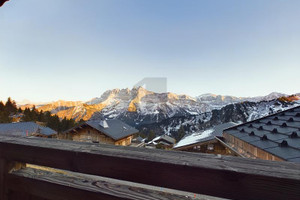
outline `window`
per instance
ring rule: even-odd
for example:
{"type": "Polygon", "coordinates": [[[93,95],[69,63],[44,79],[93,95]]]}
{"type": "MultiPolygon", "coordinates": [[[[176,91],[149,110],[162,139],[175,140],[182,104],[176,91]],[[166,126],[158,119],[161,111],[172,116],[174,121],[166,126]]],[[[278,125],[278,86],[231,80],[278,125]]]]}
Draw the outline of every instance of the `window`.
{"type": "Polygon", "coordinates": [[[214,149],[214,145],[212,144],[208,144],[207,149],[211,151],[215,150],[214,149]]]}

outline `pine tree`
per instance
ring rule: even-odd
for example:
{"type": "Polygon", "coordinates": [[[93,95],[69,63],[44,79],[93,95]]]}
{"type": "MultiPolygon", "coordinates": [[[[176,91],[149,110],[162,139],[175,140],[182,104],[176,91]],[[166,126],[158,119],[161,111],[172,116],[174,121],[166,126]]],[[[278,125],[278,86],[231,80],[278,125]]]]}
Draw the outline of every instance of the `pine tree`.
{"type": "Polygon", "coordinates": [[[31,112],[29,108],[25,108],[24,112],[22,113],[24,114],[22,118],[20,119],[23,121],[27,122],[32,121],[31,114],[31,112]]]}
{"type": "Polygon", "coordinates": [[[23,112],[21,108],[18,108],[18,111],[16,112],[21,113],[23,112]]]}
{"type": "Polygon", "coordinates": [[[0,114],[0,123],[10,123],[11,121],[10,116],[9,118],[9,113],[6,111],[1,111],[0,114]]]}
{"type": "Polygon", "coordinates": [[[38,113],[37,120],[37,121],[41,122],[45,122],[45,117],[43,111],[42,110],[38,113]]]}
{"type": "Polygon", "coordinates": [[[62,131],[67,130],[69,126],[69,122],[66,118],[65,116],[64,118],[61,122],[61,129],[62,131]]]}
{"type": "Polygon", "coordinates": [[[5,107],[5,106],[1,100],[0,102],[0,112],[3,112],[5,107]]]}
{"type": "Polygon", "coordinates": [[[185,135],[185,131],[183,126],[181,126],[178,131],[175,138],[178,143],[185,135]]]}
{"type": "Polygon", "coordinates": [[[152,130],[150,130],[148,136],[148,141],[150,141],[154,139],[156,135],[154,131],[152,130]]]}
{"type": "Polygon", "coordinates": [[[30,113],[31,121],[37,121],[38,119],[38,112],[35,107],[36,106],[33,106],[30,113]]]}
{"type": "Polygon", "coordinates": [[[16,103],[15,101],[11,100],[11,98],[9,97],[5,105],[5,110],[10,113],[16,113],[17,112],[17,108],[16,103]]]}
{"type": "Polygon", "coordinates": [[[55,116],[50,116],[49,120],[47,122],[47,126],[59,132],[61,132],[61,128],[59,118],[57,115],[53,115],[55,116]]]}

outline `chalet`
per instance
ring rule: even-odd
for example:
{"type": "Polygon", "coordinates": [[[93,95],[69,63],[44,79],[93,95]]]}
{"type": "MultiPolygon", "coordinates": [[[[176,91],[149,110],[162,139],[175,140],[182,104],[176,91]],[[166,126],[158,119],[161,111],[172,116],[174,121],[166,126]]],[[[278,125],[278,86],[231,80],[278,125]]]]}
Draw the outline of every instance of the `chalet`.
{"type": "Polygon", "coordinates": [[[231,149],[236,151],[244,157],[254,158],[268,160],[287,161],[300,163],[300,106],[293,108],[249,122],[224,130],[223,135],[224,141],[231,149]]]}
{"type": "Polygon", "coordinates": [[[147,146],[149,147],[150,146],[154,146],[152,147],[156,146],[157,148],[157,145],[161,147],[158,148],[168,149],[172,148],[176,141],[175,139],[165,134],[164,135],[158,136],[152,140],[153,141],[148,142],[147,146]]]}
{"type": "Polygon", "coordinates": [[[145,141],[145,139],[140,136],[139,136],[135,138],[131,141],[137,143],[141,143],[145,141]]]}
{"type": "Polygon", "coordinates": [[[146,138],[142,138],[141,136],[138,136],[134,138],[133,137],[132,142],[130,146],[135,147],[145,147],[146,143],[145,144],[146,138]]]}
{"type": "Polygon", "coordinates": [[[56,137],[57,133],[57,132],[48,127],[42,126],[36,123],[32,122],[18,122],[16,123],[1,123],[0,126],[0,135],[15,136],[31,136],[42,137],[51,138],[56,137]]]}
{"type": "Polygon", "coordinates": [[[87,142],[102,143],[118,145],[126,146],[130,145],[134,134],[138,133],[138,130],[119,120],[115,119],[110,119],[108,120],[102,119],[98,120],[90,120],[73,128],[68,130],[63,133],[65,139],[76,141],[87,142]]]}
{"type": "Polygon", "coordinates": [[[221,124],[214,127],[210,129],[200,132],[194,133],[185,137],[178,142],[173,148],[173,149],[182,151],[195,152],[208,153],[219,154],[228,155],[226,154],[235,155],[232,151],[225,146],[221,141],[220,143],[220,137],[222,137],[223,130],[237,125],[237,124],[232,122],[228,122],[228,123],[221,124]]]}

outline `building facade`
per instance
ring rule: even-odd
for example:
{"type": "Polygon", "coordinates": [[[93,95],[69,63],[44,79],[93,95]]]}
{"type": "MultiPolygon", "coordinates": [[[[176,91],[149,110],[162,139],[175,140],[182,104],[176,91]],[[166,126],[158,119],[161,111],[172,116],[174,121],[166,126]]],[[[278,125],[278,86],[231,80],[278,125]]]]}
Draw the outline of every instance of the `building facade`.
{"type": "Polygon", "coordinates": [[[88,121],[73,128],[63,133],[60,137],[60,139],[66,139],[75,141],[84,142],[102,143],[107,144],[127,146],[130,145],[134,134],[138,133],[138,130],[130,126],[119,120],[114,119],[108,120],[100,119],[102,120],[94,120],[88,121]]]}

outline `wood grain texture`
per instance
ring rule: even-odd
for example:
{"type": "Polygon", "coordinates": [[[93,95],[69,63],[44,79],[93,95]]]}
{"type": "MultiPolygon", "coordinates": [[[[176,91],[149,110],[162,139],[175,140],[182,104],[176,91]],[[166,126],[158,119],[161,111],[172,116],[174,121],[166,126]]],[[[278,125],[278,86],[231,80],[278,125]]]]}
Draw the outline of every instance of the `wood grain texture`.
{"type": "Polygon", "coordinates": [[[260,160],[253,160],[242,158],[190,153],[186,152],[170,151],[148,149],[94,144],[48,139],[11,138],[0,136],[0,157],[5,158],[9,158],[17,161],[63,169],[83,173],[109,177],[113,178],[180,190],[226,198],[241,199],[300,199],[300,165],[295,163],[266,161],[260,160]]]}
{"type": "Polygon", "coordinates": [[[153,190],[153,189],[141,185],[137,186],[128,184],[123,184],[117,183],[102,177],[91,176],[82,174],[66,172],[68,173],[56,173],[37,169],[27,168],[11,173],[8,182],[10,187],[17,192],[22,191],[26,191],[41,198],[56,199],[56,200],[67,199],[73,200],[92,199],[99,200],[97,199],[114,200],[128,199],[135,200],[189,200],[193,199],[198,200],[208,200],[212,199],[219,200],[219,198],[201,196],[195,197],[187,197],[183,195],[173,194],[166,191],[153,190]],[[49,191],[55,191],[50,193],[49,191]]]}
{"type": "Polygon", "coordinates": [[[14,170],[18,170],[26,166],[25,165],[25,164],[0,158],[0,199],[3,200],[8,200],[9,198],[9,193],[7,185],[7,179],[8,173],[14,170]]]}
{"type": "Polygon", "coordinates": [[[8,172],[6,171],[7,165],[7,161],[4,159],[0,159],[0,199],[3,200],[7,197],[5,197],[6,195],[6,182],[5,177],[8,172]]]}

